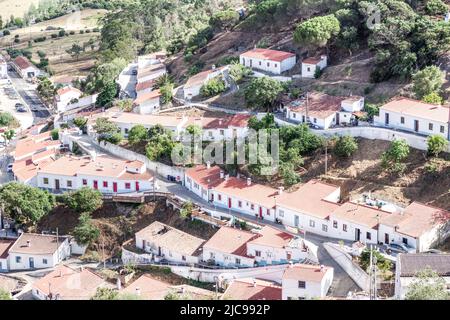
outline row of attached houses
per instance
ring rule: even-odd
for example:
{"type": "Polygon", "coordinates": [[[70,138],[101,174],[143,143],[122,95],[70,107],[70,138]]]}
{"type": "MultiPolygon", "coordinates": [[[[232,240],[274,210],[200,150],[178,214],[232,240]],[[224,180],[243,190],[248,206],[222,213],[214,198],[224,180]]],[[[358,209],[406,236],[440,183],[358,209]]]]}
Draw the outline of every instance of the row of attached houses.
{"type": "Polygon", "coordinates": [[[251,268],[257,266],[262,266],[280,264],[296,263],[308,261],[314,263],[318,262],[316,245],[292,235],[269,226],[265,226],[260,230],[250,232],[226,226],[221,227],[208,241],[186,233],[160,222],[156,221],[135,234],[136,247],[150,253],[155,261],[164,259],[173,263],[180,263],[193,265],[202,264],[218,266],[226,268],[251,268]]]}
{"type": "Polygon", "coordinates": [[[232,280],[228,285],[221,299],[244,300],[291,300],[320,299],[326,297],[332,283],[334,274],[334,270],[330,267],[300,264],[292,264],[284,270],[281,281],[281,283],[254,278],[243,278],[232,280]]]}
{"type": "Polygon", "coordinates": [[[168,72],[164,63],[167,54],[160,52],[154,53],[138,57],[137,62],[137,77],[135,89],[136,93],[136,98],[133,102],[134,108],[134,112],[145,115],[155,113],[160,109],[161,95],[160,90],[154,90],[155,82],[156,80],[168,72]]]}
{"type": "Polygon", "coordinates": [[[319,128],[323,129],[327,129],[333,126],[337,126],[341,125],[350,124],[354,122],[357,116],[364,109],[364,98],[359,96],[348,96],[350,97],[333,96],[318,92],[311,92],[306,94],[306,97],[292,101],[287,105],[285,107],[286,113],[286,117],[292,121],[299,123],[310,123],[319,128]]]}
{"type": "Polygon", "coordinates": [[[441,135],[450,141],[450,108],[439,105],[430,104],[407,98],[401,97],[397,97],[379,108],[379,115],[374,117],[374,124],[385,127],[395,129],[407,131],[427,136],[432,135],[441,135]]]}
{"type": "Polygon", "coordinates": [[[450,218],[450,213],[442,209],[415,202],[404,208],[395,208],[378,201],[374,204],[365,200],[361,201],[340,203],[340,187],[312,180],[301,186],[294,192],[286,192],[266,186],[252,183],[250,178],[228,177],[218,166],[212,167],[202,165],[186,170],[185,179],[185,187],[200,197],[214,205],[244,214],[271,221],[281,221],[284,225],[296,228],[302,232],[308,232],[334,238],[367,243],[404,243],[419,251],[425,251],[448,234],[448,222],[450,218]]]}
{"type": "Polygon", "coordinates": [[[248,120],[252,117],[247,114],[237,114],[222,118],[204,117],[171,116],[161,115],[142,115],[134,113],[120,111],[116,109],[111,109],[103,113],[100,113],[89,119],[89,124],[94,125],[96,118],[107,118],[119,127],[124,136],[127,136],[129,131],[136,125],[141,125],[148,129],[153,127],[159,125],[173,133],[174,138],[178,140],[182,138],[186,132],[186,128],[192,125],[199,126],[202,130],[202,137],[203,141],[212,141],[229,140],[234,138],[241,139],[246,138],[248,131],[248,120]]]}
{"type": "Polygon", "coordinates": [[[0,271],[5,272],[11,271],[53,268],[71,255],[71,244],[69,237],[61,236],[27,233],[22,233],[16,240],[0,240],[0,271]]]}

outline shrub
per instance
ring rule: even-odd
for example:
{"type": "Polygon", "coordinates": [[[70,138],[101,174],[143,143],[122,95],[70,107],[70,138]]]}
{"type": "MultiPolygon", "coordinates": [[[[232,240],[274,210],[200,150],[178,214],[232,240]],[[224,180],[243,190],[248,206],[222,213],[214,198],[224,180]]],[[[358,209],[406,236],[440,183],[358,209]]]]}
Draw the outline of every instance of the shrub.
{"type": "Polygon", "coordinates": [[[444,152],[447,148],[448,146],[448,142],[443,136],[439,135],[432,135],[428,137],[427,141],[428,149],[428,153],[436,157],[438,157],[440,153],[444,152]]]}
{"type": "Polygon", "coordinates": [[[69,33],[70,35],[74,35],[75,33],[75,31],[70,31],[69,33]]]}
{"type": "Polygon", "coordinates": [[[3,31],[3,35],[6,36],[11,34],[11,32],[10,31],[6,29],[6,30],[3,31]]]}
{"type": "Polygon", "coordinates": [[[447,13],[448,8],[446,4],[441,0],[428,0],[425,7],[426,11],[429,15],[441,15],[447,13]]]}
{"type": "Polygon", "coordinates": [[[85,212],[80,215],[78,224],[75,228],[73,232],[74,237],[76,241],[79,245],[88,245],[92,243],[98,239],[100,235],[100,229],[93,224],[90,214],[85,212]]]}
{"type": "Polygon", "coordinates": [[[55,33],[53,33],[52,35],[51,33],[51,38],[54,39],[58,37],[59,36],[55,33]]]}
{"type": "Polygon", "coordinates": [[[442,104],[443,102],[443,98],[436,92],[434,91],[424,96],[422,100],[426,103],[435,104],[442,104]]]}
{"type": "Polygon", "coordinates": [[[344,137],[339,137],[336,143],[334,150],[334,152],[337,156],[342,157],[349,157],[358,149],[358,145],[354,137],[348,136],[342,136],[344,137]]]}
{"type": "Polygon", "coordinates": [[[58,36],[61,37],[65,36],[66,35],[66,31],[63,29],[62,29],[58,32],[58,36]]]}
{"type": "Polygon", "coordinates": [[[390,146],[388,150],[382,154],[382,167],[387,170],[395,173],[399,173],[403,172],[406,167],[404,163],[401,163],[408,157],[410,150],[406,140],[396,140],[392,141],[390,146]]]}
{"type": "Polygon", "coordinates": [[[220,77],[217,77],[210,80],[204,85],[202,86],[200,90],[200,94],[204,97],[209,97],[217,95],[225,91],[226,87],[224,80],[220,77]]]}
{"type": "Polygon", "coordinates": [[[59,138],[59,129],[56,129],[56,128],[52,130],[51,133],[52,140],[58,140],[59,138]]]}
{"type": "Polygon", "coordinates": [[[67,197],[67,203],[69,207],[76,211],[81,213],[83,212],[92,213],[103,205],[102,195],[100,191],[92,189],[88,187],[84,187],[76,191],[69,193],[67,197]]]}

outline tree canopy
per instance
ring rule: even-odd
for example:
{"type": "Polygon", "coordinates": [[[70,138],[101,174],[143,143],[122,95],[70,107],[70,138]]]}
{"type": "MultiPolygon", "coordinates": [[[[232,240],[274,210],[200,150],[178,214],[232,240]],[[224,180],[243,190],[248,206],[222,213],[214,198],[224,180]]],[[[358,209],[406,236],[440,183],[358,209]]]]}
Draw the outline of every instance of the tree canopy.
{"type": "Polygon", "coordinates": [[[337,36],[340,30],[340,23],[338,19],[332,14],[331,15],[315,17],[305,21],[299,24],[296,28],[294,34],[294,41],[300,45],[305,45],[309,46],[322,47],[326,46],[329,41],[332,37],[337,36]]]}

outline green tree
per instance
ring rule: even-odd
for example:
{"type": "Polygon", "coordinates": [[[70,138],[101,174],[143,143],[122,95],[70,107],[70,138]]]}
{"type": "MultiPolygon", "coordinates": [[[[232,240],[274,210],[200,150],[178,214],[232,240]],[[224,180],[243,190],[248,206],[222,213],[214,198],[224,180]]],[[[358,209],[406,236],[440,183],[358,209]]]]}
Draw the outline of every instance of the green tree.
{"type": "Polygon", "coordinates": [[[76,58],[77,62],[79,59],[79,57],[84,50],[84,48],[77,43],[74,43],[70,49],[66,50],[67,53],[76,58]]]}
{"type": "Polygon", "coordinates": [[[12,140],[15,135],[15,130],[10,129],[5,131],[2,134],[2,136],[4,140],[6,145],[8,145],[11,140],[12,140]]]}
{"type": "Polygon", "coordinates": [[[81,129],[82,130],[83,130],[87,127],[86,126],[88,120],[85,118],[82,117],[78,117],[73,120],[74,125],[81,129]]]}
{"type": "Polygon", "coordinates": [[[340,23],[338,19],[332,14],[331,15],[315,17],[305,21],[299,24],[296,28],[294,32],[294,40],[297,44],[302,45],[318,47],[326,47],[331,38],[338,35],[340,31],[340,23]]]}
{"type": "Polygon", "coordinates": [[[37,91],[41,98],[48,104],[52,102],[56,94],[56,89],[52,82],[46,77],[42,77],[38,81],[37,91]]]}
{"type": "MultiPolygon", "coordinates": [[[[380,252],[376,250],[372,250],[372,259],[376,260],[376,264],[378,269],[383,272],[388,271],[392,269],[392,262],[384,257],[380,252]]],[[[370,254],[371,250],[367,249],[364,249],[361,254],[359,261],[361,268],[367,271],[369,269],[370,265],[370,254]]]]}
{"type": "Polygon", "coordinates": [[[118,300],[119,294],[119,293],[117,290],[109,288],[101,287],[99,288],[97,288],[97,290],[95,294],[91,299],[92,300],[118,300]]]}
{"type": "Polygon", "coordinates": [[[413,90],[416,95],[417,99],[421,99],[426,96],[434,92],[436,93],[440,91],[443,83],[442,76],[442,71],[436,66],[430,66],[421,70],[414,74],[413,79],[413,90]]]}
{"type": "Polygon", "coordinates": [[[142,125],[134,125],[130,130],[128,134],[128,141],[133,145],[134,145],[138,144],[147,140],[148,136],[148,130],[142,125]]]}
{"type": "Polygon", "coordinates": [[[10,182],[0,187],[0,205],[4,205],[5,214],[18,222],[22,224],[31,224],[33,225],[40,221],[41,218],[48,214],[50,210],[52,210],[55,204],[55,197],[47,191],[36,188],[16,182],[10,182]]]}
{"type": "Polygon", "coordinates": [[[262,108],[268,111],[271,111],[275,103],[284,89],[281,83],[277,80],[267,77],[253,78],[249,85],[244,92],[245,99],[248,105],[253,108],[262,108]]]}
{"type": "Polygon", "coordinates": [[[412,282],[408,287],[408,290],[405,296],[406,300],[446,300],[450,299],[449,294],[446,289],[446,281],[441,277],[435,271],[430,268],[425,268],[427,269],[422,270],[417,273],[415,278],[412,282]]]}
{"type": "Polygon", "coordinates": [[[236,10],[232,9],[225,9],[227,10],[222,10],[217,12],[212,15],[210,22],[210,24],[216,28],[223,30],[227,30],[233,27],[239,20],[239,14],[236,10]]]}
{"type": "Polygon", "coordinates": [[[78,224],[73,231],[73,235],[77,243],[81,245],[89,245],[97,240],[100,236],[100,232],[99,228],[95,226],[92,222],[91,216],[88,212],[84,212],[80,215],[78,224]]]}
{"type": "Polygon", "coordinates": [[[429,15],[442,15],[447,13],[448,11],[448,7],[443,1],[439,0],[427,0],[426,3],[425,7],[426,11],[429,15]]]}
{"type": "Polygon", "coordinates": [[[434,156],[434,157],[438,157],[440,153],[446,151],[449,143],[448,142],[443,136],[439,135],[432,135],[427,138],[428,153],[434,156]]]}
{"type": "Polygon", "coordinates": [[[0,110],[0,126],[10,126],[15,120],[14,116],[11,113],[7,112],[1,112],[0,110]]]}
{"type": "Polygon", "coordinates": [[[91,213],[100,208],[103,204],[102,195],[100,191],[88,187],[84,187],[76,191],[69,193],[67,197],[67,203],[69,207],[76,211],[80,213],[84,212],[91,213]]]}
{"type": "Polygon", "coordinates": [[[56,128],[52,130],[51,133],[52,140],[59,140],[59,129],[56,128]]]}
{"type": "Polygon", "coordinates": [[[226,89],[226,85],[224,81],[221,77],[215,77],[203,85],[200,90],[200,94],[204,97],[208,97],[215,96],[225,91],[226,89]]]}
{"type": "Polygon", "coordinates": [[[161,98],[161,102],[164,104],[166,104],[172,101],[173,97],[173,91],[174,87],[172,83],[167,83],[160,87],[161,98]]]}
{"type": "Polygon", "coordinates": [[[122,99],[124,100],[120,100],[116,101],[116,104],[119,109],[126,112],[132,112],[134,107],[132,99],[122,99]]]}
{"type": "Polygon", "coordinates": [[[424,96],[423,95],[422,101],[426,103],[433,104],[442,104],[443,102],[443,98],[439,95],[440,94],[436,92],[432,92],[428,94],[424,96]]]}
{"type": "Polygon", "coordinates": [[[280,172],[283,179],[284,185],[287,187],[289,187],[296,184],[301,181],[300,180],[300,176],[295,172],[294,165],[293,163],[288,162],[286,163],[282,163],[280,166],[280,172]]]}
{"type": "Polygon", "coordinates": [[[180,216],[185,219],[191,217],[193,210],[194,207],[192,202],[190,201],[188,201],[183,204],[181,209],[180,210],[180,216]]]}
{"type": "Polygon", "coordinates": [[[239,83],[240,82],[245,78],[246,78],[252,74],[252,70],[249,68],[242,65],[238,62],[236,62],[231,64],[229,71],[230,77],[235,81],[239,83]]]}
{"type": "Polygon", "coordinates": [[[97,97],[96,104],[98,106],[103,107],[107,107],[111,106],[112,103],[117,94],[117,86],[115,82],[110,82],[106,84],[106,85],[97,97]]]}
{"type": "Polygon", "coordinates": [[[338,138],[335,145],[334,152],[337,156],[342,157],[350,157],[353,153],[357,151],[358,147],[358,142],[357,144],[356,139],[351,136],[343,136],[338,138]]]}
{"type": "Polygon", "coordinates": [[[382,167],[389,171],[397,173],[403,172],[406,166],[402,162],[408,157],[410,150],[409,146],[405,140],[395,139],[397,140],[392,141],[390,146],[387,151],[383,153],[382,158],[382,167]]]}

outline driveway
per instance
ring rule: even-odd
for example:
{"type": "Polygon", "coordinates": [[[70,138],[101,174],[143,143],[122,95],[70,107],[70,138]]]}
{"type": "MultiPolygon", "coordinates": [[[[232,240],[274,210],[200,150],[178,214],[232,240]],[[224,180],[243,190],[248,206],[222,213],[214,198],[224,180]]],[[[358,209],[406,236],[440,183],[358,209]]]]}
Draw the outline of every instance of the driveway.
{"type": "Polygon", "coordinates": [[[135,99],[136,97],[136,93],[135,89],[137,81],[137,75],[133,75],[133,71],[137,71],[137,63],[130,63],[120,74],[118,78],[117,82],[120,86],[121,90],[120,94],[120,98],[125,98],[130,97],[128,98],[135,99]]]}

